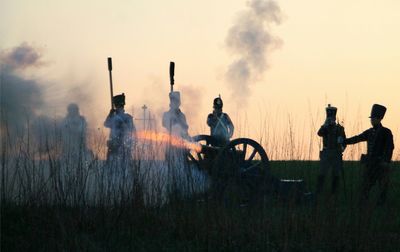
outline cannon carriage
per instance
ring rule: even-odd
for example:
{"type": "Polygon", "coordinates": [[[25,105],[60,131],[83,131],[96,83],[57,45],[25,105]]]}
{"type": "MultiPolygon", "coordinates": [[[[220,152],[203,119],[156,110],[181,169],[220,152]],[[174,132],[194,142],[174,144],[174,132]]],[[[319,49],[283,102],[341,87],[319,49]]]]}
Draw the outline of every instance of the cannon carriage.
{"type": "Polygon", "coordinates": [[[193,141],[199,143],[202,147],[200,152],[188,152],[187,157],[190,164],[198,169],[207,173],[211,179],[211,191],[213,196],[221,200],[236,201],[241,204],[259,199],[262,195],[266,195],[266,190],[270,191],[276,188],[277,179],[271,175],[268,156],[262,146],[254,140],[247,138],[238,138],[231,141],[224,146],[218,145],[214,138],[208,135],[198,135],[193,137],[193,141]]]}

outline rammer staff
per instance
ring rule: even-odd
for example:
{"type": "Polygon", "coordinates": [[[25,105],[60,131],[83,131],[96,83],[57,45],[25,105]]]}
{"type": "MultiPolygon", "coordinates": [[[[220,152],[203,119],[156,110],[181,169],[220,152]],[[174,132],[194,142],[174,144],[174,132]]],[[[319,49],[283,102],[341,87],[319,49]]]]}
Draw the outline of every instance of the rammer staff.
{"type": "Polygon", "coordinates": [[[170,78],[170,85],[171,89],[170,92],[173,92],[174,78],[175,63],[174,62],[170,62],[169,72],[170,78]]]}
{"type": "Polygon", "coordinates": [[[112,58],[110,57],[108,57],[108,63],[109,79],[110,85],[111,101],[111,109],[114,109],[113,100],[113,90],[112,73],[112,58]]]}

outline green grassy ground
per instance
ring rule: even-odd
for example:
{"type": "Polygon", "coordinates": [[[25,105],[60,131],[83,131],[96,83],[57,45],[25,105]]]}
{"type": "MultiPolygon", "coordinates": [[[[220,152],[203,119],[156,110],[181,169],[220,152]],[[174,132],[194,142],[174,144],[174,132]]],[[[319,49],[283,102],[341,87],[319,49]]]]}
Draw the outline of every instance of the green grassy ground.
{"type": "MultiPolygon", "coordinates": [[[[103,207],[82,207],[76,208],[60,206],[41,206],[17,205],[7,202],[2,202],[1,211],[1,251],[206,251],[392,251],[398,251],[400,247],[400,163],[394,163],[389,198],[386,206],[378,207],[374,204],[375,190],[371,192],[371,204],[359,207],[358,198],[361,170],[357,162],[345,162],[346,191],[341,180],[338,198],[331,198],[328,193],[324,194],[319,204],[294,205],[269,198],[261,203],[250,207],[226,207],[222,204],[194,199],[175,201],[160,208],[146,208],[139,202],[132,202],[123,206],[103,207]]],[[[274,175],[281,178],[304,179],[309,191],[314,191],[319,162],[305,161],[271,161],[271,170],[274,175]]]]}

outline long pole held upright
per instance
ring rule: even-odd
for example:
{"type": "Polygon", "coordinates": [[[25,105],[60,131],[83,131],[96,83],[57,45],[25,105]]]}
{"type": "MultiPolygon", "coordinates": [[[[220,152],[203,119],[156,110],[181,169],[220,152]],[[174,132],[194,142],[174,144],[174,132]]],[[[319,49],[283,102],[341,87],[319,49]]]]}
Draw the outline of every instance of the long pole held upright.
{"type": "Polygon", "coordinates": [[[170,62],[169,72],[170,76],[170,84],[171,90],[169,91],[173,92],[174,78],[175,63],[174,62],[170,62]]]}
{"type": "Polygon", "coordinates": [[[110,86],[111,102],[111,106],[112,110],[114,108],[113,103],[113,90],[112,73],[112,58],[110,57],[108,57],[108,64],[109,78],[110,86]]]}

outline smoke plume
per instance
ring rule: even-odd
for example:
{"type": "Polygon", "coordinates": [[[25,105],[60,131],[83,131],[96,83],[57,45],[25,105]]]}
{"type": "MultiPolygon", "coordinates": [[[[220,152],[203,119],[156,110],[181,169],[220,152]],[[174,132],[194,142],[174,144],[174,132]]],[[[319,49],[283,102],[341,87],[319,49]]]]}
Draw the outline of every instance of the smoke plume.
{"type": "Polygon", "coordinates": [[[25,42],[20,45],[14,48],[0,52],[0,59],[6,71],[13,71],[19,69],[24,69],[30,67],[39,67],[44,64],[41,60],[42,56],[39,50],[30,46],[25,42]]]}
{"type": "Polygon", "coordinates": [[[283,19],[279,5],[274,0],[253,0],[247,3],[248,9],[240,13],[234,25],[230,28],[225,42],[226,46],[231,53],[237,58],[230,64],[226,73],[226,80],[231,87],[234,96],[239,95],[242,97],[248,95],[250,82],[258,80],[266,70],[268,66],[268,53],[272,51],[281,45],[283,41],[271,34],[271,24],[279,25],[283,19]]]}
{"type": "Polygon", "coordinates": [[[39,52],[25,43],[12,49],[0,52],[0,64],[1,68],[0,77],[1,117],[0,122],[2,127],[6,127],[14,133],[22,131],[25,124],[35,116],[37,112],[44,104],[42,88],[37,80],[24,78],[17,70],[23,70],[30,67],[37,67],[41,65],[41,56],[39,52]]]}
{"type": "Polygon", "coordinates": [[[8,134],[13,138],[23,136],[29,127],[33,135],[39,137],[44,134],[37,134],[37,128],[47,133],[54,131],[58,126],[60,120],[60,116],[55,114],[60,112],[65,113],[67,104],[71,102],[79,101],[80,105],[89,103],[91,100],[91,95],[80,87],[81,85],[71,86],[71,80],[64,80],[61,82],[68,82],[68,85],[63,85],[59,83],[54,83],[30,76],[26,78],[28,70],[35,69],[45,66],[42,54],[39,49],[32,46],[24,42],[18,46],[0,51],[0,109],[1,113],[0,120],[0,134],[8,134]]]}

